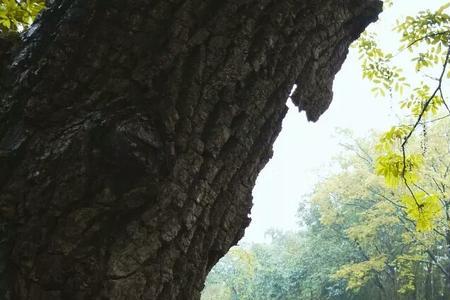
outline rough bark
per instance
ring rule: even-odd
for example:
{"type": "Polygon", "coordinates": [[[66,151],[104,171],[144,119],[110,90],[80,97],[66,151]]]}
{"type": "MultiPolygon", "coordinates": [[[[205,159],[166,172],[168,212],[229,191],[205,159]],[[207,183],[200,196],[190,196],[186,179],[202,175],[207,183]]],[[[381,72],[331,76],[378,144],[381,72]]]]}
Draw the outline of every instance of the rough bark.
{"type": "Polygon", "coordinates": [[[317,120],[330,104],[332,80],[345,58],[349,45],[371,21],[375,20],[381,5],[378,0],[248,0],[207,1],[193,0],[59,0],[43,13],[25,37],[23,44],[3,64],[0,98],[0,228],[3,238],[0,248],[3,299],[198,299],[207,273],[220,257],[241,238],[250,220],[248,216],[252,203],[251,191],[258,173],[270,157],[272,144],[280,129],[286,111],[285,102],[294,83],[299,85],[292,99],[310,120],[317,120]]]}

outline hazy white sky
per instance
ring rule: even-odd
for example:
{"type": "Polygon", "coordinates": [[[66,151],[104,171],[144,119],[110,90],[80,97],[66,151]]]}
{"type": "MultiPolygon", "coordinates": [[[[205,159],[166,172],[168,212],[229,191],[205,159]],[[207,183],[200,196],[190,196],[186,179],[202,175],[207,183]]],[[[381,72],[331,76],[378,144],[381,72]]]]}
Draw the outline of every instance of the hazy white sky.
{"type": "MultiPolygon", "coordinates": [[[[334,98],[330,107],[324,114],[317,123],[307,123],[304,112],[298,113],[297,109],[288,101],[289,111],[283,122],[283,128],[274,145],[274,153],[273,157],[260,174],[253,191],[254,203],[251,216],[252,221],[243,238],[243,242],[259,242],[264,241],[264,234],[268,229],[273,228],[284,230],[295,230],[297,226],[297,207],[303,196],[310,192],[320,177],[325,175],[334,155],[343,150],[338,146],[339,140],[333,138],[336,128],[349,128],[358,136],[363,136],[373,129],[379,130],[384,129],[397,122],[393,108],[396,100],[385,100],[373,97],[370,92],[370,83],[361,80],[361,72],[354,48],[350,53],[341,70],[336,77],[334,84],[334,98]]],[[[384,46],[397,46],[398,36],[392,32],[396,19],[415,14],[419,11],[427,9],[434,9],[449,1],[441,0],[396,0],[394,6],[380,16],[380,20],[369,27],[369,30],[375,30],[382,40],[384,46]]]]}

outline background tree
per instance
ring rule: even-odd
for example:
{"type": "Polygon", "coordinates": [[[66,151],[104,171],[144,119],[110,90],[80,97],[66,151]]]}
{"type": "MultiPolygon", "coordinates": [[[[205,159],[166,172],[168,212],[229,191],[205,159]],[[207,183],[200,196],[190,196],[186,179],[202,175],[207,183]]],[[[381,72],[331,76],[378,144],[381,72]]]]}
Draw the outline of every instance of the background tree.
{"type": "MultiPolygon", "coordinates": [[[[372,136],[365,139],[353,139],[343,144],[346,154],[338,158],[339,170],[317,184],[312,194],[308,196],[299,212],[304,228],[298,233],[273,232],[270,245],[254,245],[244,249],[255,258],[255,276],[246,281],[248,290],[238,295],[238,299],[394,299],[402,300],[448,299],[448,267],[450,263],[449,246],[447,236],[449,227],[448,216],[448,197],[438,196],[439,213],[434,216],[432,230],[416,231],[416,220],[411,218],[402,198],[407,187],[401,186],[394,190],[386,184],[384,178],[376,174],[376,158],[378,154],[375,145],[379,137],[372,136]]],[[[447,189],[450,160],[450,140],[442,137],[447,135],[450,122],[447,120],[431,124],[428,133],[428,150],[415,186],[426,194],[440,194],[447,189]]],[[[223,291],[231,288],[228,282],[234,275],[222,273],[224,260],[221,264],[221,269],[212,269],[217,283],[221,283],[223,291]]],[[[410,148],[421,147],[421,139],[411,139],[410,148]]],[[[211,292],[209,280],[205,292],[211,292]]],[[[216,299],[230,299],[224,296],[216,299]]]]}

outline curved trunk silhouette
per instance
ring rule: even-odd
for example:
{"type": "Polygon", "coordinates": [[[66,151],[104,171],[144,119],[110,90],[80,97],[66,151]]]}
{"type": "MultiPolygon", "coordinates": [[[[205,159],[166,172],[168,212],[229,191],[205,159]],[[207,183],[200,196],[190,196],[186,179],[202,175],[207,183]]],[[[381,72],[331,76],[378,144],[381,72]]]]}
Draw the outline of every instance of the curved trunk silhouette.
{"type": "Polygon", "coordinates": [[[208,270],[243,236],[252,203],[251,191],[258,173],[271,156],[271,149],[286,111],[285,102],[294,83],[299,85],[292,99],[315,122],[331,101],[332,80],[345,58],[349,45],[370,22],[374,21],[381,8],[380,2],[373,0],[228,0],[224,1],[176,0],[153,1],[133,0],[57,0],[39,18],[25,36],[23,42],[12,49],[1,41],[0,122],[0,267],[2,299],[198,299],[208,270]]]}

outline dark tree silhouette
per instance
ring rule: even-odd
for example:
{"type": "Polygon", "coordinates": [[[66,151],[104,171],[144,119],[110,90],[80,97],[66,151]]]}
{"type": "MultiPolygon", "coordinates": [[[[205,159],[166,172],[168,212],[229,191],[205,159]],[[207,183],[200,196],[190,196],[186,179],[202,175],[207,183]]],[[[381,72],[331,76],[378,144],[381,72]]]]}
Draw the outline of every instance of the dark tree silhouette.
{"type": "Polygon", "coordinates": [[[377,0],[119,0],[56,0],[42,13],[20,43],[1,40],[0,124],[0,207],[2,299],[198,299],[208,270],[243,236],[252,203],[251,191],[258,173],[270,157],[272,144],[280,130],[282,120],[286,112],[285,102],[294,83],[299,86],[292,98],[300,110],[305,110],[309,119],[315,121],[331,102],[332,80],[345,58],[349,45],[380,12],[382,4],[377,0]]]}

